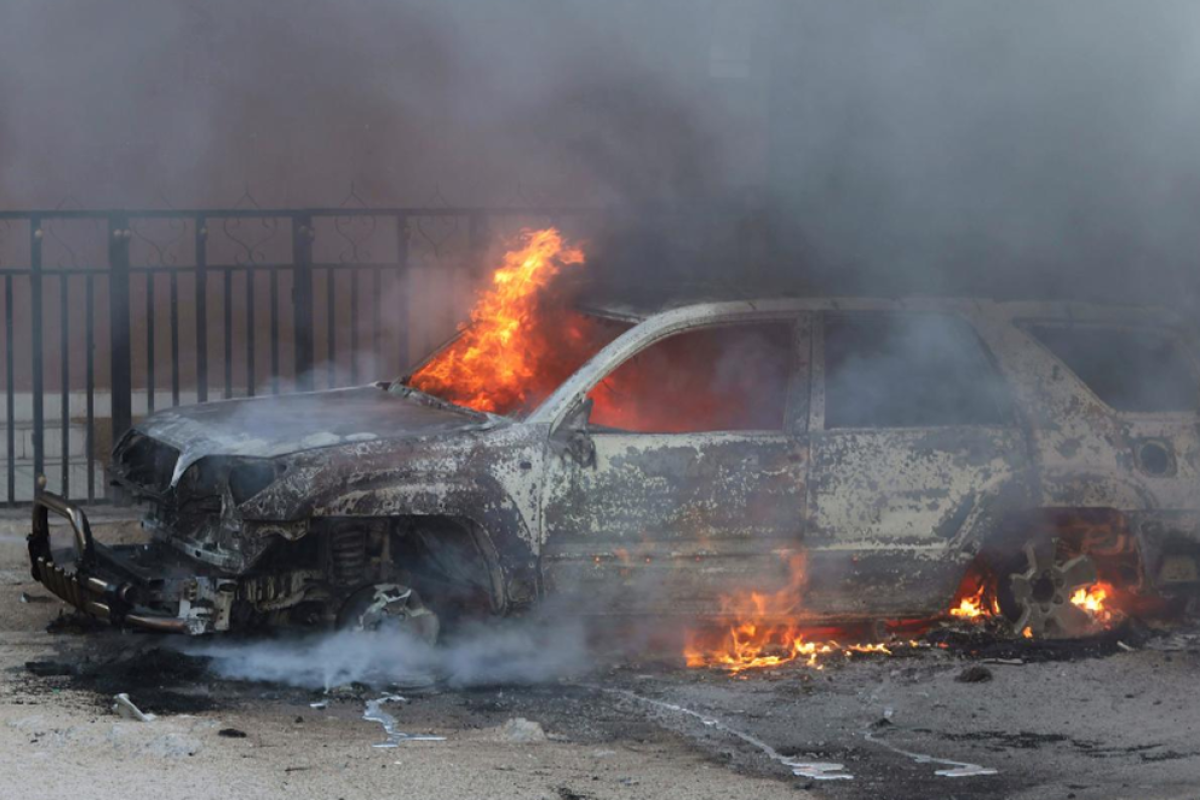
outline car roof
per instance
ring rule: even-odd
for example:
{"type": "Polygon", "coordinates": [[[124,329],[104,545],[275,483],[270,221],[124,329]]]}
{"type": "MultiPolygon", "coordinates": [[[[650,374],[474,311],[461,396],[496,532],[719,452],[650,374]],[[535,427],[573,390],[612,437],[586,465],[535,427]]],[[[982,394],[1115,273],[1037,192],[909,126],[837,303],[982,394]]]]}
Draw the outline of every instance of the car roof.
{"type": "Polygon", "coordinates": [[[753,299],[682,294],[674,296],[633,299],[585,299],[575,303],[581,312],[598,317],[634,323],[668,311],[693,309],[699,312],[778,311],[910,311],[947,312],[1007,319],[1011,321],[1034,320],[1123,323],[1143,325],[1150,324],[1176,326],[1183,324],[1183,317],[1164,307],[1128,304],[1106,304],[1071,301],[1001,300],[961,297],[912,296],[901,298],[855,297],[798,297],[778,296],[753,299]]]}

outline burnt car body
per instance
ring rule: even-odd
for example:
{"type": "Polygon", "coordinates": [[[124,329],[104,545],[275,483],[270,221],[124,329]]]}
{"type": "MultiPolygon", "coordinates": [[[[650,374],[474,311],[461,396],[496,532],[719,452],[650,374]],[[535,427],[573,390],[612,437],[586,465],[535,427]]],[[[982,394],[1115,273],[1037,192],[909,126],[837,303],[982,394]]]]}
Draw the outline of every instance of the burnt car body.
{"type": "Polygon", "coordinates": [[[1055,617],[1063,592],[1101,576],[1140,596],[1188,597],[1200,586],[1200,372],[1195,337],[1183,321],[1157,309],[975,300],[778,300],[688,303],[649,310],[610,305],[591,312],[626,329],[522,418],[505,417],[457,407],[397,383],[218,403],[154,413],[115,446],[111,476],[146,508],[151,544],[111,549],[93,540],[82,512],[50,494],[37,500],[30,546],[34,575],[64,599],[115,624],[199,634],[277,623],[344,623],[386,613],[406,618],[520,611],[549,593],[569,594],[591,613],[720,616],[722,595],[739,588],[774,589],[789,582],[789,556],[806,556],[801,613],[822,620],[925,618],[945,613],[971,564],[990,557],[1001,580],[1006,611],[1044,634],[1070,632],[1070,619],[1055,617]],[[640,362],[655,412],[644,423],[613,424],[596,413],[599,391],[621,392],[620,370],[640,362]],[[51,553],[46,512],[68,515],[77,537],[69,553],[51,553]],[[674,383],[675,366],[697,373],[674,383]]]}

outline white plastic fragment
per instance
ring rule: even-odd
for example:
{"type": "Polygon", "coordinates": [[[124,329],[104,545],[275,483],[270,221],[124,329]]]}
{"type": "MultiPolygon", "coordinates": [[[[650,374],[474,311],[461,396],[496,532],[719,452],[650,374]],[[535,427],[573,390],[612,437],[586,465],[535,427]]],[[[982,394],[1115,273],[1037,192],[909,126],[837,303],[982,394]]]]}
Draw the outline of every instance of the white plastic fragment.
{"type": "Polygon", "coordinates": [[[800,762],[787,760],[782,763],[791,768],[796,777],[805,777],[816,780],[850,780],[854,777],[846,772],[843,764],[828,762],[800,762]]]}
{"type": "Polygon", "coordinates": [[[997,770],[973,764],[965,764],[961,766],[948,769],[936,770],[935,775],[943,777],[967,777],[985,775],[993,775],[997,774],[997,770]]]}
{"type": "Polygon", "coordinates": [[[121,693],[114,696],[114,702],[112,708],[114,712],[123,718],[136,721],[145,722],[150,722],[156,719],[156,714],[143,712],[132,702],[127,693],[121,693]]]}

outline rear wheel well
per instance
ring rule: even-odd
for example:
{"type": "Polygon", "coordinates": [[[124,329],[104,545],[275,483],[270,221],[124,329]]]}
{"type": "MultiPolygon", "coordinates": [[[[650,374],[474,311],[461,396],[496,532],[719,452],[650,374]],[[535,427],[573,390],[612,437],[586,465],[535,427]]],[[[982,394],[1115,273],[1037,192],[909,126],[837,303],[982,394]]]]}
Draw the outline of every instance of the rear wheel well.
{"type": "Polygon", "coordinates": [[[1023,549],[1030,544],[1039,548],[1052,548],[1056,561],[1064,562],[1076,556],[1088,555],[1095,564],[1099,581],[1129,592],[1140,591],[1144,585],[1143,564],[1137,541],[1123,512],[1109,507],[1047,507],[1008,515],[991,537],[984,541],[964,580],[988,585],[988,591],[996,600],[1001,611],[1012,620],[1016,613],[1016,605],[1010,590],[1010,577],[1027,569],[1027,557],[1023,549]]]}

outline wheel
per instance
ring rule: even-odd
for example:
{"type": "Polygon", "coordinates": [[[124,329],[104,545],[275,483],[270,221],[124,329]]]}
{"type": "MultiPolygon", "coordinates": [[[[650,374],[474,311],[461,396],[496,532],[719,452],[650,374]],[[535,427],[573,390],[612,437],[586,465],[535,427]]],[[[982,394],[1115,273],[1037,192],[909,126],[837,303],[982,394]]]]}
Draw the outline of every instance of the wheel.
{"type": "Polygon", "coordinates": [[[1097,568],[1089,555],[1078,555],[1062,560],[1055,555],[1055,548],[1044,543],[1040,546],[1030,543],[1024,547],[1026,571],[1010,575],[1009,587],[1017,616],[1014,626],[1019,633],[1037,638],[1075,638],[1091,636],[1104,629],[1094,616],[1072,602],[1072,597],[1079,589],[1086,589],[1097,582],[1097,568]]]}
{"type": "Polygon", "coordinates": [[[439,617],[424,605],[415,589],[397,583],[386,583],[363,587],[352,594],[343,605],[337,620],[338,628],[344,630],[400,632],[430,644],[436,643],[440,629],[439,617]]]}

